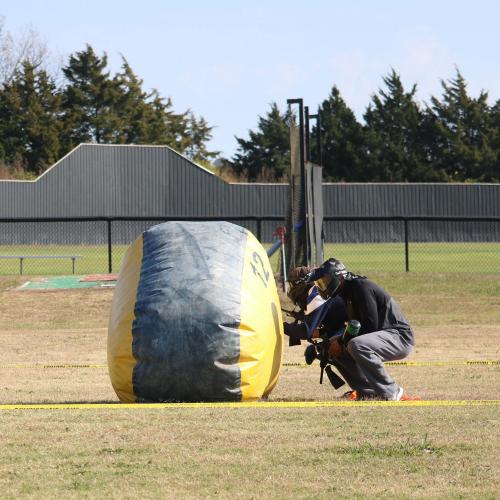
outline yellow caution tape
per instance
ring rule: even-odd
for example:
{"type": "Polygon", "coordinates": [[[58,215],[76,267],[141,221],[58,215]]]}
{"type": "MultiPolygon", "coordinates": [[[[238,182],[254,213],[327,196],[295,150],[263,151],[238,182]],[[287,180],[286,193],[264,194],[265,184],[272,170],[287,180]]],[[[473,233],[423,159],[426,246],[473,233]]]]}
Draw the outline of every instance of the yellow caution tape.
{"type": "Polygon", "coordinates": [[[107,368],[107,364],[1,364],[0,368],[30,369],[39,369],[62,368],[68,368],[72,369],[85,368],[107,368]]]}
{"type": "MultiPolygon", "coordinates": [[[[396,361],[386,362],[385,365],[394,366],[446,366],[487,365],[491,366],[496,365],[500,365],[500,360],[450,360],[448,361],[396,361]]],[[[55,368],[74,369],[97,368],[103,369],[108,367],[106,364],[0,364],[0,368],[27,369],[48,369],[55,368]]],[[[288,362],[281,365],[285,367],[302,367],[315,366],[304,363],[298,363],[288,362]]]]}
{"type": "MultiPolygon", "coordinates": [[[[500,365],[500,360],[449,360],[447,361],[391,361],[383,363],[389,366],[449,366],[482,365],[500,365]]],[[[308,365],[305,363],[283,363],[283,367],[284,366],[292,367],[290,366],[300,367],[315,366],[313,365],[308,365]]]]}
{"type": "Polygon", "coordinates": [[[300,408],[347,407],[445,407],[494,406],[500,405],[500,400],[429,400],[427,401],[407,401],[403,402],[391,401],[291,401],[275,401],[235,402],[191,403],[139,403],[135,404],[105,403],[39,404],[8,404],[0,405],[0,410],[84,410],[107,409],[111,410],[130,409],[172,409],[195,408],[300,408]]]}

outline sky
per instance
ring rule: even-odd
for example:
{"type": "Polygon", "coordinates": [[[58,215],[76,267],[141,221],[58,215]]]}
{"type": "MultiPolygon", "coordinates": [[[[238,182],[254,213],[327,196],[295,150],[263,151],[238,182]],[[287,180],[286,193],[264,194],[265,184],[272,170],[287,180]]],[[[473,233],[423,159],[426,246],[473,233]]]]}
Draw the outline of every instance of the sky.
{"type": "Polygon", "coordinates": [[[214,128],[210,148],[221,152],[224,157],[231,158],[238,148],[235,136],[248,139],[248,130],[256,130],[259,116],[265,116],[274,101],[284,112],[288,98],[302,98],[312,114],[327,97],[335,84],[344,99],[360,120],[374,92],[383,86],[382,78],[394,68],[408,89],[417,83],[417,99],[425,104],[432,95],[441,96],[441,80],[453,79],[457,67],[468,82],[470,94],[476,97],[482,89],[489,91],[491,104],[500,98],[500,2],[496,0],[300,0],[231,0],[135,0],[88,0],[81,2],[54,0],[0,0],[0,14],[4,19],[4,28],[16,38],[32,27],[46,43],[54,59],[66,61],[70,54],[84,49],[88,42],[98,54],[107,53],[112,74],[119,70],[123,54],[137,75],[144,80],[144,89],[157,89],[161,95],[172,99],[174,111],[182,112],[190,108],[197,117],[203,116],[214,128]]]}

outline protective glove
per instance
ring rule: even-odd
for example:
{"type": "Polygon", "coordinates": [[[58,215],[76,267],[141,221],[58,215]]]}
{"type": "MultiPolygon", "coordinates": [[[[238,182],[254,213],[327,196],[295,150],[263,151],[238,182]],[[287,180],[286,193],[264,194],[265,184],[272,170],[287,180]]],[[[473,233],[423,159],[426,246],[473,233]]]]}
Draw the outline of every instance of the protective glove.
{"type": "Polygon", "coordinates": [[[328,352],[329,357],[338,358],[346,357],[345,356],[345,351],[344,347],[340,341],[339,337],[335,337],[331,339],[328,352]]]}
{"type": "Polygon", "coordinates": [[[301,339],[307,339],[307,331],[305,325],[302,323],[283,323],[284,331],[285,335],[289,336],[289,346],[301,345],[301,339]]]}

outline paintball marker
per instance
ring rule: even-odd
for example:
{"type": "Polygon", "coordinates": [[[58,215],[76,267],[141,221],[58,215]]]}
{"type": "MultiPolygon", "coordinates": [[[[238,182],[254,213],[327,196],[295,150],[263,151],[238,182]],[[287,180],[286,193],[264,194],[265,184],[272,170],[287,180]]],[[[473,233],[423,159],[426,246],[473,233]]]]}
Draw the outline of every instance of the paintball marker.
{"type": "Polygon", "coordinates": [[[345,384],[344,380],[337,375],[333,370],[331,364],[331,359],[329,351],[332,340],[337,338],[345,347],[350,339],[358,335],[361,327],[360,323],[356,320],[350,320],[346,326],[344,333],[340,337],[328,337],[320,328],[320,337],[311,340],[312,344],[307,347],[304,354],[305,358],[307,364],[311,364],[317,358],[320,362],[320,384],[322,384],[325,371],[330,382],[335,389],[338,389],[345,384]]]}
{"type": "Polygon", "coordinates": [[[329,354],[331,339],[326,336],[318,338],[313,340],[311,344],[306,349],[304,355],[307,364],[311,364],[317,358],[320,362],[320,385],[323,381],[325,371],[330,382],[335,389],[338,389],[345,384],[344,380],[341,378],[333,371],[329,354]]]}

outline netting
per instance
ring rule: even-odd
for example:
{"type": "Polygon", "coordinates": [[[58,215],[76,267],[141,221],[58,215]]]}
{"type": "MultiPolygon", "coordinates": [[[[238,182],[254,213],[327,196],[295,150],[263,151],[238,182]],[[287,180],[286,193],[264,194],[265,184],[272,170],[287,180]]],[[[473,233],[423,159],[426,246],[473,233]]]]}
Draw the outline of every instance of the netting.
{"type": "Polygon", "coordinates": [[[300,132],[294,120],[291,120],[290,125],[291,169],[290,176],[290,187],[288,199],[288,206],[286,224],[286,255],[287,263],[286,267],[288,271],[298,266],[307,265],[307,251],[305,210],[305,179],[302,178],[300,152],[300,132]]]}

